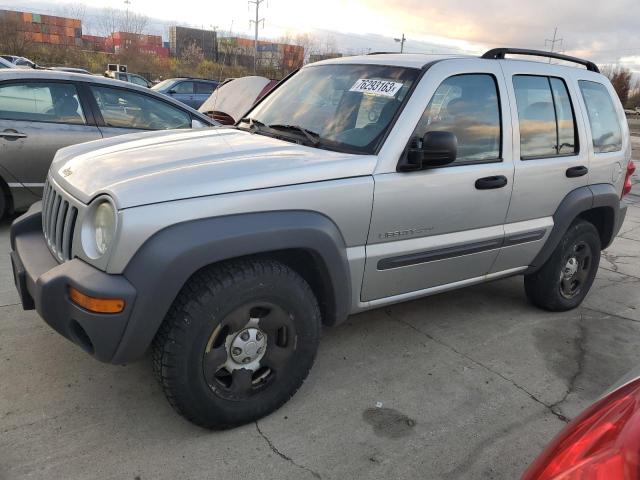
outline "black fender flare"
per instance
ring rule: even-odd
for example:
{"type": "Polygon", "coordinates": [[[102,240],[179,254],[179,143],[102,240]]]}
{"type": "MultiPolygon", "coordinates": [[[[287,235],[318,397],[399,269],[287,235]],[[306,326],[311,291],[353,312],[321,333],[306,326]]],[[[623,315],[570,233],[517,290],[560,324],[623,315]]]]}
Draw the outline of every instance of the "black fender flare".
{"type": "Polygon", "coordinates": [[[581,215],[595,208],[607,208],[613,217],[612,231],[603,244],[602,249],[608,247],[617,234],[623,222],[626,210],[621,204],[620,196],[612,184],[597,184],[577,188],[566,195],[553,215],[554,226],[545,244],[524,274],[533,273],[543,266],[555,249],[575,219],[581,215]]]}
{"type": "Polygon", "coordinates": [[[178,293],[191,276],[203,267],[222,261],[240,257],[284,250],[305,250],[321,261],[324,267],[333,298],[332,306],[325,323],[334,324],[346,319],[349,313],[351,300],[350,274],[345,242],[336,224],[325,216],[317,212],[292,210],[241,214],[193,220],[169,226],[151,236],[140,248],[129,262],[123,274],[136,290],[137,296],[131,316],[114,357],[111,363],[124,363],[141,357],[148,348],[178,293]]]}

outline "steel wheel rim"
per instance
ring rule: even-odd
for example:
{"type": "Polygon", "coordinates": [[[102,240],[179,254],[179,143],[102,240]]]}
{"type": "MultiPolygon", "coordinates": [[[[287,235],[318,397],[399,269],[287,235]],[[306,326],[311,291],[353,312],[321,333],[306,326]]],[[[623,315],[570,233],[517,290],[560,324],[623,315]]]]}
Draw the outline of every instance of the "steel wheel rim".
{"type": "Polygon", "coordinates": [[[269,387],[278,379],[286,376],[286,372],[296,347],[296,334],[292,315],[279,305],[271,301],[257,301],[242,305],[225,316],[211,334],[203,354],[203,375],[208,386],[217,395],[228,400],[246,400],[269,387]]]}
{"type": "Polygon", "coordinates": [[[585,284],[588,279],[592,264],[593,258],[591,247],[584,241],[578,241],[571,246],[568,252],[564,255],[562,265],[560,272],[560,283],[559,287],[561,296],[567,299],[573,299],[582,292],[585,284]]]}

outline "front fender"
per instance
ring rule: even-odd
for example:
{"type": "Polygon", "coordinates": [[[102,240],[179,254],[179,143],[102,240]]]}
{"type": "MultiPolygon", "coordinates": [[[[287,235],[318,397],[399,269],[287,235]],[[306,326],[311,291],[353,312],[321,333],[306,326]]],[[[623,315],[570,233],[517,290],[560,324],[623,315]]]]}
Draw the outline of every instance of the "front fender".
{"type": "Polygon", "coordinates": [[[269,211],[193,220],[173,225],[158,232],[148,239],[131,259],[123,274],[137,291],[136,303],[112,363],[124,363],[142,356],[151,343],[165,316],[180,290],[190,277],[200,269],[217,262],[250,255],[290,249],[306,250],[323,262],[334,300],[328,323],[337,323],[348,316],[351,299],[350,275],[344,240],[337,226],[328,218],[320,213],[309,211],[269,211]]]}

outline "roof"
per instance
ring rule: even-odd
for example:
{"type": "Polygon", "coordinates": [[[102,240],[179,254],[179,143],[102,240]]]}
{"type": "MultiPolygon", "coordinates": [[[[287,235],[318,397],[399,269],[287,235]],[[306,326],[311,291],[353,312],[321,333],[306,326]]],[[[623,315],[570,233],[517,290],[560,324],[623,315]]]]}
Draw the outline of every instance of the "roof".
{"type": "Polygon", "coordinates": [[[435,61],[439,60],[457,58],[478,58],[469,55],[453,54],[444,54],[442,55],[430,54],[380,53],[382,54],[375,54],[355,56],[343,57],[329,59],[309,64],[310,65],[345,64],[365,64],[382,65],[415,68],[421,68],[426,65],[435,61]]]}
{"type": "MultiPolygon", "coordinates": [[[[456,54],[412,54],[390,53],[375,54],[335,58],[308,64],[305,68],[318,65],[351,64],[363,64],[393,66],[412,68],[423,68],[424,66],[437,61],[455,59],[465,59],[477,62],[491,62],[500,61],[540,65],[544,65],[547,70],[560,72],[563,71],[567,72],[582,68],[573,65],[542,62],[535,60],[527,60],[520,58],[483,58],[479,56],[456,54]]],[[[593,70],[589,71],[584,69],[594,76],[600,76],[601,74],[593,70]]],[[[574,59],[587,63],[592,63],[579,59],[574,59]]],[[[538,52],[544,54],[547,52],[538,52]]]]}

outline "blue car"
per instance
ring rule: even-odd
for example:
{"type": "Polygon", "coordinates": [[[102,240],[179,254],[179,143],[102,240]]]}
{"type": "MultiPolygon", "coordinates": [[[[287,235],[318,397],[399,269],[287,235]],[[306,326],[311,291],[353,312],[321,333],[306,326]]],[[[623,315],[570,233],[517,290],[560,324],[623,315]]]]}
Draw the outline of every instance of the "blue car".
{"type": "Polygon", "coordinates": [[[172,97],[172,98],[197,110],[209,97],[218,86],[219,82],[213,80],[190,78],[171,78],[163,81],[152,87],[152,90],[159,92],[172,97]]]}

